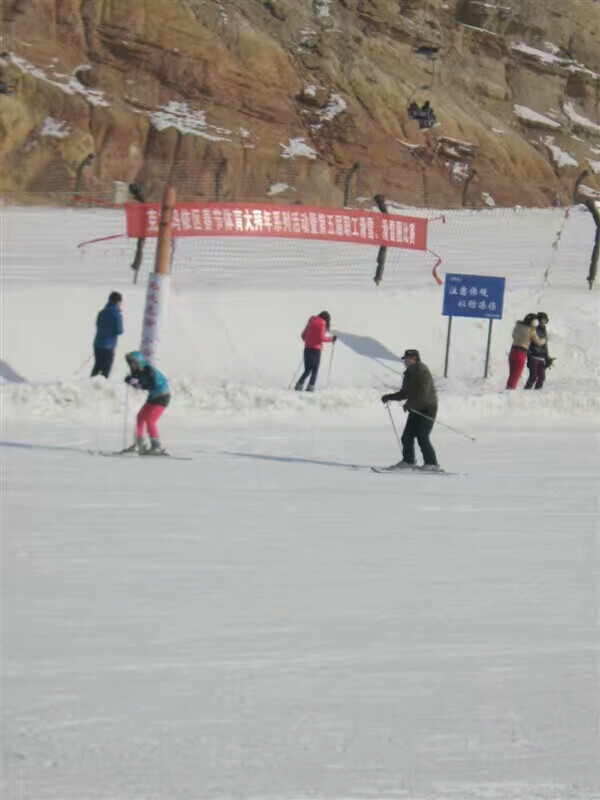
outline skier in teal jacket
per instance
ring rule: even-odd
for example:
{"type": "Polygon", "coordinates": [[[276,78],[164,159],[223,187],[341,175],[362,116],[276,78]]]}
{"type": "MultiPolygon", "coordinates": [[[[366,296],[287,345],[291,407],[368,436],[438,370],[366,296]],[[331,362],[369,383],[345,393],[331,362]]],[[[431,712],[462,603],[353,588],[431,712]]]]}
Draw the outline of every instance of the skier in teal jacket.
{"type": "Polygon", "coordinates": [[[125,356],[131,373],[125,378],[125,382],[136,389],[148,391],[147,400],[138,413],[137,418],[136,441],[125,451],[151,455],[165,455],[166,453],[160,442],[157,423],[170,401],[170,393],[168,381],[160,371],[151,365],[140,351],[132,351],[125,356]],[[144,433],[146,427],[150,438],[149,448],[144,441],[144,433]]]}

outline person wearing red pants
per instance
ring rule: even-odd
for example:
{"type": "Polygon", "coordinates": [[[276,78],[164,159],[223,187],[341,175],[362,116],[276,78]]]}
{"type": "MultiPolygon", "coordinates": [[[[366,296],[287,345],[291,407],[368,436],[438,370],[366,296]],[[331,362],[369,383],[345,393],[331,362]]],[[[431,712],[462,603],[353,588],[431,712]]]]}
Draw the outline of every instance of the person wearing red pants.
{"type": "Polygon", "coordinates": [[[537,333],[537,329],[538,321],[535,314],[531,313],[525,316],[522,320],[517,322],[514,328],[512,335],[513,342],[509,355],[509,376],[506,387],[507,389],[512,390],[516,389],[526,364],[529,348],[532,343],[539,347],[545,346],[545,340],[539,337],[537,333]]]}
{"type": "Polygon", "coordinates": [[[140,351],[132,351],[125,356],[131,373],[124,380],[134,388],[147,391],[149,396],[137,415],[136,441],[125,451],[148,455],[167,455],[165,449],[161,446],[157,423],[170,401],[169,385],[165,376],[149,363],[140,351]],[[147,429],[150,439],[150,448],[145,444],[144,439],[145,428],[147,429]]]}

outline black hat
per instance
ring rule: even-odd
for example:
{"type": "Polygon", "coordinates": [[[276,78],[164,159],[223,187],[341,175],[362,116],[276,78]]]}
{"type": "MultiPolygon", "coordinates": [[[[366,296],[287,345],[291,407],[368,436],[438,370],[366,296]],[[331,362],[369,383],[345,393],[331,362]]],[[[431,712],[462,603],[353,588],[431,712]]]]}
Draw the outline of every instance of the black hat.
{"type": "Polygon", "coordinates": [[[548,315],[544,312],[538,312],[536,316],[540,323],[548,323],[549,319],[548,315]]]}
{"type": "Polygon", "coordinates": [[[122,302],[122,294],[117,291],[113,291],[109,296],[109,302],[112,303],[116,304],[117,303],[122,302]]]}
{"type": "Polygon", "coordinates": [[[331,321],[331,317],[328,311],[323,311],[318,314],[319,317],[323,319],[327,322],[329,323],[331,321]]]}
{"type": "Polygon", "coordinates": [[[418,350],[414,349],[406,349],[402,358],[402,359],[411,358],[416,358],[417,361],[420,361],[420,354],[418,350]]]}

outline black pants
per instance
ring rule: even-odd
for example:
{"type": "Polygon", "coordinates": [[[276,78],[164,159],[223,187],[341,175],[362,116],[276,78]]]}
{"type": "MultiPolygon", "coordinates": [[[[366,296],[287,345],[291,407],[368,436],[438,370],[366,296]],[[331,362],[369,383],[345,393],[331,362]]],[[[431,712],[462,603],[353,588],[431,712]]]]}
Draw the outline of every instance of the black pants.
{"type": "MultiPolygon", "coordinates": [[[[437,460],[436,455],[430,441],[429,436],[435,422],[410,410],[408,417],[401,439],[403,448],[403,460],[409,463],[415,463],[415,439],[416,439],[422,452],[425,464],[437,465],[437,460]]],[[[431,416],[434,420],[436,411],[432,413],[427,413],[427,416],[431,416]]]]}
{"type": "Polygon", "coordinates": [[[91,374],[91,378],[101,373],[106,378],[108,378],[111,370],[114,358],[114,350],[112,349],[94,347],[95,363],[91,374]]]}
{"type": "Polygon", "coordinates": [[[542,389],[545,381],[546,373],[546,364],[544,360],[533,358],[529,358],[528,362],[527,362],[529,370],[529,376],[524,387],[526,389],[530,389],[534,388],[537,390],[542,389]]]}
{"type": "Polygon", "coordinates": [[[304,372],[298,380],[295,387],[298,390],[302,389],[305,379],[310,376],[309,382],[307,388],[314,388],[316,381],[320,363],[321,354],[321,350],[310,348],[305,348],[304,353],[304,372]]]}

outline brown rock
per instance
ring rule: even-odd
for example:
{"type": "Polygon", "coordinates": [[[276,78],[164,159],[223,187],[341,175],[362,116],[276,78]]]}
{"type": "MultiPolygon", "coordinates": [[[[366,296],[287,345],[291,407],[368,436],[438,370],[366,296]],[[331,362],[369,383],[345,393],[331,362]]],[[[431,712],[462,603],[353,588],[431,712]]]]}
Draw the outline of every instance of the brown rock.
{"type": "MultiPolygon", "coordinates": [[[[25,199],[23,192],[70,194],[78,181],[88,190],[110,197],[113,181],[140,181],[157,200],[166,181],[174,180],[182,197],[213,199],[266,198],[272,184],[288,184],[285,196],[304,203],[342,203],[345,171],[357,160],[362,166],[353,179],[354,197],[381,192],[398,202],[461,205],[463,192],[436,143],[440,137],[471,143],[477,148],[472,161],[478,183],[500,203],[549,204],[558,196],[570,196],[573,169],[555,170],[543,140],[547,132],[521,123],[512,112],[515,103],[556,119],[561,125],[554,142],[584,163],[600,140],[595,131],[600,67],[600,4],[587,0],[572,0],[568,9],[558,0],[535,0],[515,6],[442,0],[321,0],[300,4],[291,0],[229,0],[211,4],[196,0],[123,0],[99,3],[94,0],[4,0],[5,48],[11,54],[0,59],[0,78],[16,90],[0,99],[0,191],[7,196],[25,199]],[[407,105],[429,99],[440,124],[427,132],[407,116],[407,105]],[[589,125],[572,122],[563,103],[568,100],[589,125]],[[539,51],[520,52],[510,45],[521,40],[539,51]],[[542,56],[546,42],[553,42],[555,58],[542,56]],[[95,159],[83,170],[77,171],[89,152],[95,159]],[[283,148],[305,155],[282,158],[283,148]]],[[[588,184],[600,189],[598,176],[589,177],[588,184]]]]}

